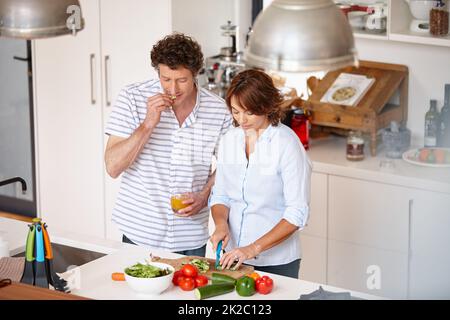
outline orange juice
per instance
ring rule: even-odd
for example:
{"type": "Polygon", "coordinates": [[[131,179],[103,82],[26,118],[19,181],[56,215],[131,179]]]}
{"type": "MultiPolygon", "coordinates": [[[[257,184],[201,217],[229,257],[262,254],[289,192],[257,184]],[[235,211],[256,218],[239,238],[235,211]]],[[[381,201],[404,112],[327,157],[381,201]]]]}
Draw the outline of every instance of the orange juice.
{"type": "Polygon", "coordinates": [[[185,208],[189,206],[189,204],[183,204],[183,201],[187,199],[189,197],[186,195],[182,194],[178,194],[176,195],[172,195],[171,198],[171,206],[174,213],[176,213],[181,209],[185,208]]]}

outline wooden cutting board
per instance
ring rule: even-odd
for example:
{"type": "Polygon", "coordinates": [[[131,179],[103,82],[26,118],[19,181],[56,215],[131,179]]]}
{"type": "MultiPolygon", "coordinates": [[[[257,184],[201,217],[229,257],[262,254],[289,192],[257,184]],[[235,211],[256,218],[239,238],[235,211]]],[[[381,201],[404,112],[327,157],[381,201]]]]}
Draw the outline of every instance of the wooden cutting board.
{"type": "Polygon", "coordinates": [[[5,287],[0,288],[0,300],[90,300],[87,298],[71,294],[34,286],[22,283],[17,282],[13,282],[5,287]]]}
{"type": "Polygon", "coordinates": [[[189,263],[192,259],[196,259],[207,260],[209,264],[210,269],[205,273],[200,273],[211,279],[212,277],[212,273],[219,273],[227,275],[237,279],[254,271],[254,267],[247,265],[241,265],[239,269],[234,271],[230,270],[215,270],[215,260],[203,257],[195,256],[186,256],[186,257],[175,259],[169,259],[157,257],[153,257],[151,261],[166,263],[172,266],[177,270],[181,269],[184,264],[189,263]]]}

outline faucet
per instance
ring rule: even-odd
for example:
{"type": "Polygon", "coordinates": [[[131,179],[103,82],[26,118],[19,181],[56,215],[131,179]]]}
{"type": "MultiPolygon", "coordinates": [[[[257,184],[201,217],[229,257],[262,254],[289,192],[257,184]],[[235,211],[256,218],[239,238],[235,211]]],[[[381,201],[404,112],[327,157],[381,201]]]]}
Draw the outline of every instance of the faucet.
{"type": "Polygon", "coordinates": [[[22,192],[24,195],[27,189],[27,186],[25,180],[20,177],[15,177],[2,181],[0,181],[0,186],[2,186],[17,182],[20,182],[22,187],[22,192]]]}

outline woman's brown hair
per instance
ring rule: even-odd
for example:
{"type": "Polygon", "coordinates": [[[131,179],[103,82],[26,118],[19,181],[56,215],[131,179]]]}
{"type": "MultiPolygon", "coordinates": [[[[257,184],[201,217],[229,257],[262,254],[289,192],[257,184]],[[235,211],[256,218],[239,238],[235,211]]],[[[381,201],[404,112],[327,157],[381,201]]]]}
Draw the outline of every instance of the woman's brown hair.
{"type": "MultiPolygon", "coordinates": [[[[277,126],[284,114],[279,106],[283,101],[280,91],[274,86],[272,78],[264,72],[256,69],[248,69],[240,72],[234,77],[227,92],[226,102],[230,112],[232,108],[231,103],[232,96],[238,102],[240,106],[256,115],[266,115],[272,125],[277,126]]],[[[234,126],[238,126],[237,121],[233,120],[234,126]]]]}

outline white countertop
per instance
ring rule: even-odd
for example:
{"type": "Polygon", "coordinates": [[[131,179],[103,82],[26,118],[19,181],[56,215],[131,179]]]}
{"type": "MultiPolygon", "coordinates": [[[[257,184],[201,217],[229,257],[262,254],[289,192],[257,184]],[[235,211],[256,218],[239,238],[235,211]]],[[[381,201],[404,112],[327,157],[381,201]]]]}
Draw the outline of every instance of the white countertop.
{"type": "MultiPolygon", "coordinates": [[[[365,159],[361,161],[350,161],[346,159],[346,139],[343,137],[331,136],[330,137],[318,139],[312,139],[308,154],[313,163],[313,171],[323,173],[390,184],[438,192],[450,193],[450,168],[443,168],[425,167],[411,164],[401,159],[393,159],[394,168],[385,169],[380,167],[380,161],[386,159],[381,145],[378,149],[377,156],[371,157],[369,147],[365,145],[365,159]]],[[[411,149],[416,148],[411,145],[411,149]]]]}
{"type": "MultiPolygon", "coordinates": [[[[172,285],[160,295],[152,296],[141,296],[137,294],[129,288],[126,282],[110,280],[112,272],[123,272],[124,268],[134,264],[139,261],[143,261],[149,257],[150,251],[144,248],[127,244],[122,244],[121,248],[115,252],[81,266],[79,268],[69,271],[72,275],[79,275],[79,281],[70,281],[73,294],[79,295],[85,297],[102,300],[108,299],[117,300],[139,300],[143,299],[162,300],[195,300],[195,296],[193,291],[183,291],[179,288],[172,285]]],[[[289,278],[282,276],[259,272],[261,275],[269,275],[274,281],[274,289],[270,294],[266,295],[256,294],[250,297],[241,297],[235,292],[231,292],[227,294],[211,298],[219,300],[239,300],[243,299],[254,300],[296,300],[303,294],[308,294],[318,289],[321,284],[289,278]]],[[[322,285],[323,289],[332,292],[350,292],[353,297],[365,299],[382,299],[379,297],[347,290],[324,285],[322,285]]],[[[153,250],[152,255],[168,258],[175,258],[180,257],[180,255],[164,251],[153,250]]],[[[68,279],[69,274],[65,273],[63,277],[68,279]]],[[[72,276],[71,280],[78,278],[72,276]]]]}

